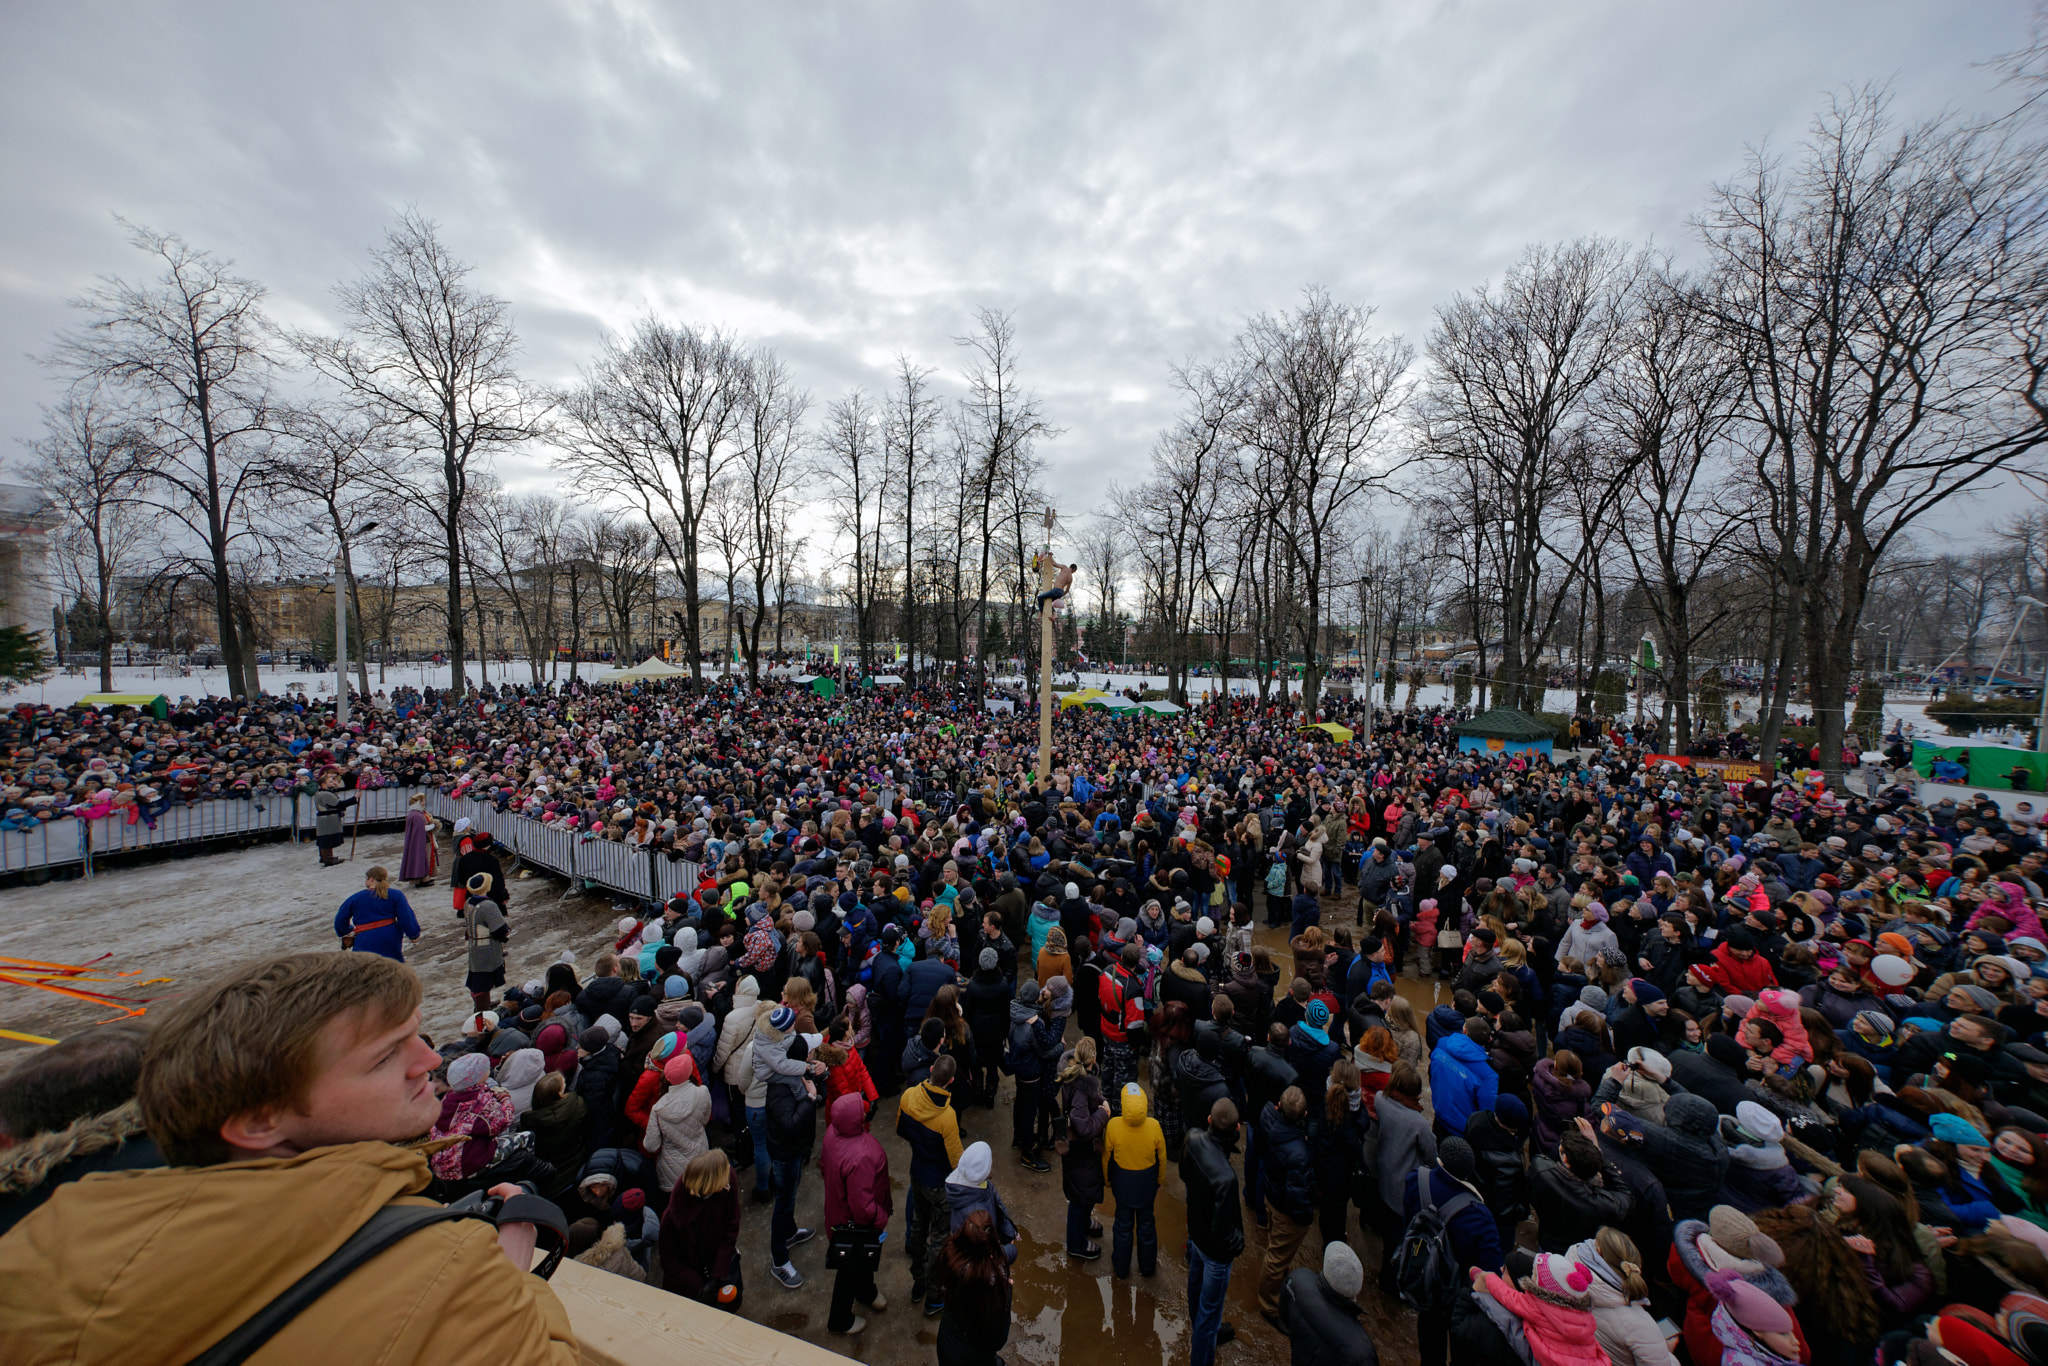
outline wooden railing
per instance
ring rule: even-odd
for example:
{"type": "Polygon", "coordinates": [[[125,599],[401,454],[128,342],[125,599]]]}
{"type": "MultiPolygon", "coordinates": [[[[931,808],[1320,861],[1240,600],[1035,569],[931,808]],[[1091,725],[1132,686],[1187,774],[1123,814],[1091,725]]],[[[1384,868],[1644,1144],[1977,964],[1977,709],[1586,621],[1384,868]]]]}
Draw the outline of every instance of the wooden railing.
{"type": "Polygon", "coordinates": [[[567,1309],[586,1366],[653,1366],[657,1363],[688,1362],[695,1366],[844,1366],[845,1358],[824,1348],[696,1302],[579,1263],[563,1261],[549,1283],[567,1309]]]}

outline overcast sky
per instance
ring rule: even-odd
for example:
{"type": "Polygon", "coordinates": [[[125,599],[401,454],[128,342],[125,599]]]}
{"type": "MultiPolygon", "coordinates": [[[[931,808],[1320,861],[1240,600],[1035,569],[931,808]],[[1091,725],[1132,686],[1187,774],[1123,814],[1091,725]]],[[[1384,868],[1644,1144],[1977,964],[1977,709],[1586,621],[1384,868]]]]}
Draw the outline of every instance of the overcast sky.
{"type": "MultiPolygon", "coordinates": [[[[1153,434],[1171,417],[1170,364],[1220,350],[1249,313],[1288,307],[1311,282],[1377,309],[1384,328],[1425,342],[1434,305],[1503,271],[1527,243],[1598,233],[1690,251],[1687,218],[1756,141],[1793,148],[1829,89],[1889,80],[1904,114],[2004,105],[1983,61],[2027,43],[2031,10],[2019,3],[1619,3],[880,5],[92,3],[0,7],[0,443],[34,435],[53,386],[30,359],[68,319],[63,301],[100,274],[144,271],[113,215],[182,234],[270,285],[279,320],[316,327],[396,210],[415,203],[515,310],[531,379],[567,381],[601,335],[643,311],[731,329],[780,349],[821,407],[855,384],[878,388],[899,349],[953,383],[975,307],[1014,310],[1024,373],[1063,435],[1046,447],[1056,502],[1070,518],[1099,504],[1110,481],[1141,478],[1153,434]]],[[[545,479],[544,454],[506,470],[516,484],[545,479]]]]}

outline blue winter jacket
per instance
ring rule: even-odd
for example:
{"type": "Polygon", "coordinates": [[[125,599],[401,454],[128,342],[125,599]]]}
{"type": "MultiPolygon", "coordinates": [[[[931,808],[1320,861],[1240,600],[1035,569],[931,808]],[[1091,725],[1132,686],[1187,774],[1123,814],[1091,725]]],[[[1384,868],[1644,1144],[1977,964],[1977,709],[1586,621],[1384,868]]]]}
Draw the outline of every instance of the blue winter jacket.
{"type": "Polygon", "coordinates": [[[1492,1110],[1497,1096],[1498,1076],[1489,1064],[1485,1050],[1462,1033],[1445,1037],[1431,1055],[1430,1082],[1436,1119],[1454,1134],[1463,1135],[1468,1118],[1478,1110],[1492,1110]]]}

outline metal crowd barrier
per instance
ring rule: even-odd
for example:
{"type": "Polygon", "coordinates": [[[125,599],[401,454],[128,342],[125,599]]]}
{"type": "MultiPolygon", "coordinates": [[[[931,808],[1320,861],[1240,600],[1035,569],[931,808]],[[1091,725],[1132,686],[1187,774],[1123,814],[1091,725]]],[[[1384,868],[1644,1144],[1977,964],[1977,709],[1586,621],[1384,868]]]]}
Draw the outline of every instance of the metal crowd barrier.
{"type": "Polygon", "coordinates": [[[430,789],[427,803],[430,813],[448,825],[467,817],[473,829],[485,830],[528,863],[557,874],[644,901],[662,901],[694,890],[702,873],[699,863],[649,855],[627,845],[548,825],[508,811],[501,812],[488,802],[452,798],[430,789]]]}
{"type": "MultiPolygon", "coordinates": [[[[261,793],[248,799],[215,799],[167,809],[151,824],[114,815],[86,822],[71,817],[44,823],[31,830],[0,831],[0,874],[78,865],[90,878],[95,857],[232,839],[271,831],[290,831],[295,839],[313,833],[318,816],[310,794],[261,793]]],[[[483,802],[449,798],[437,790],[398,787],[360,791],[357,803],[344,814],[344,828],[403,821],[414,792],[426,791],[428,811],[446,824],[465,817],[534,866],[633,898],[659,902],[694,891],[702,872],[699,863],[646,854],[623,844],[556,828],[483,802]]]]}
{"type": "MultiPolygon", "coordinates": [[[[93,875],[96,857],[226,840],[275,831],[290,831],[295,838],[314,831],[317,815],[310,795],[264,791],[249,798],[213,799],[166,809],[151,823],[115,814],[89,821],[67,818],[43,823],[32,830],[0,831],[0,873],[22,872],[40,868],[79,866],[87,878],[93,875]]],[[[357,804],[344,813],[345,828],[404,820],[414,788],[389,788],[360,791],[357,804]]]]}

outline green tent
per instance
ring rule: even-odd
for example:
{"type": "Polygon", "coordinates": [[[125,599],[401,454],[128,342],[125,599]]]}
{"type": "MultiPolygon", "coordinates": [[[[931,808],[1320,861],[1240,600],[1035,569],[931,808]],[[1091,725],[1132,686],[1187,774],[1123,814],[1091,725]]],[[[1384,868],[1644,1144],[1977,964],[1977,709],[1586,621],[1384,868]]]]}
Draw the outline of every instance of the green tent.
{"type": "Polygon", "coordinates": [[[1556,733],[1549,725],[1513,707],[1498,706],[1454,726],[1454,734],[1460,738],[1471,737],[1519,742],[1534,742],[1554,739],[1556,733]]]}
{"type": "Polygon", "coordinates": [[[1986,789],[2013,790],[2011,775],[2016,765],[2026,770],[2030,777],[2023,790],[2037,792],[2044,791],[2044,779],[2048,779],[2048,754],[2032,751],[1990,746],[1969,746],[1969,786],[1986,789]]]}
{"type": "Polygon", "coordinates": [[[811,680],[809,685],[812,692],[819,697],[828,699],[834,697],[838,691],[837,685],[831,678],[824,676],[818,676],[811,680]]]}
{"type": "Polygon", "coordinates": [[[1939,760],[1948,759],[1968,764],[1971,746],[1942,746],[1916,741],[1913,746],[1911,765],[1921,778],[1930,779],[1933,764],[1939,760]]]}

